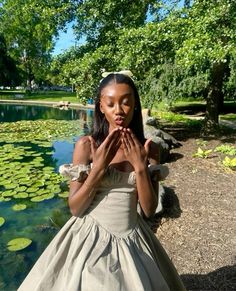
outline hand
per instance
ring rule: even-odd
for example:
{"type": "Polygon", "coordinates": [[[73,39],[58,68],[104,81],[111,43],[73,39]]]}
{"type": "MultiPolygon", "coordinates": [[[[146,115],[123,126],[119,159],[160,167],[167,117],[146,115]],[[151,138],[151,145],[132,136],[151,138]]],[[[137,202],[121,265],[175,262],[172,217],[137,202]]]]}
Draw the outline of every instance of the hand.
{"type": "Polygon", "coordinates": [[[148,155],[149,153],[149,147],[152,139],[148,139],[143,146],[132,132],[130,129],[123,129],[122,134],[122,142],[126,159],[131,163],[135,170],[136,171],[140,170],[147,166],[148,155]]]}
{"type": "Polygon", "coordinates": [[[98,148],[93,138],[91,136],[90,138],[91,146],[91,150],[93,162],[93,167],[98,167],[98,169],[106,169],[106,168],[110,163],[114,157],[121,144],[121,132],[119,128],[114,128],[116,129],[112,130],[103,142],[98,148]]]}

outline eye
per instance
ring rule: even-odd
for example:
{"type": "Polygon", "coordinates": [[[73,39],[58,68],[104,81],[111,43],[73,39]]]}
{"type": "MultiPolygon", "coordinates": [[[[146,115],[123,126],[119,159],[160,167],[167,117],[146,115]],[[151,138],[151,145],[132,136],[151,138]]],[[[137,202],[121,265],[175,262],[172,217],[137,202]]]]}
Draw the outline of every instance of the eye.
{"type": "Polygon", "coordinates": [[[130,99],[126,98],[124,100],[123,98],[122,104],[127,105],[129,105],[129,100],[130,99]]]}
{"type": "Polygon", "coordinates": [[[108,102],[107,105],[109,107],[113,107],[115,105],[111,102],[108,102]]]}

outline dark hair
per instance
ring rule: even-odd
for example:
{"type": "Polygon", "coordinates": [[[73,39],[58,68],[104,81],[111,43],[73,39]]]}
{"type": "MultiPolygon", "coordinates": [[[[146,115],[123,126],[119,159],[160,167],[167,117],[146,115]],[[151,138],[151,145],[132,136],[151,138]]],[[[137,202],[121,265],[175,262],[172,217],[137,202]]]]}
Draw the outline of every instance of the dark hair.
{"type": "Polygon", "coordinates": [[[93,125],[93,129],[92,136],[96,142],[98,146],[102,143],[107,136],[109,132],[109,124],[106,119],[104,114],[100,111],[100,99],[102,90],[108,85],[113,83],[122,84],[126,84],[130,86],[133,90],[135,99],[135,104],[133,117],[129,125],[129,127],[133,132],[141,143],[144,144],[145,140],[143,128],[142,115],[141,109],[140,98],[136,87],[132,79],[128,76],[123,74],[115,73],[111,73],[103,79],[100,83],[95,101],[95,109],[93,125]]]}

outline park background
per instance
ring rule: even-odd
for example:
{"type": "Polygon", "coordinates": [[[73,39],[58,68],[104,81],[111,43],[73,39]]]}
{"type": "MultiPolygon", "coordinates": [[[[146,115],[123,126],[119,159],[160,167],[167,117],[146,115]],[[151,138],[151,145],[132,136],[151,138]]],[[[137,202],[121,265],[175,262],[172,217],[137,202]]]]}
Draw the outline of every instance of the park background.
{"type": "MultiPolygon", "coordinates": [[[[83,105],[92,104],[103,71],[117,71],[128,69],[132,71],[141,96],[142,106],[149,109],[159,122],[159,127],[170,133],[182,143],[182,147],[173,149],[168,161],[170,174],[165,183],[167,189],[166,212],[156,220],[157,234],[175,263],[186,285],[189,290],[232,290],[236,288],[234,279],[235,275],[235,228],[233,224],[235,209],[235,185],[236,152],[235,145],[236,96],[236,1],[228,0],[159,1],[155,0],[133,1],[92,0],[82,1],[65,0],[61,1],[17,0],[0,1],[0,102],[45,101],[65,101],[83,105]],[[55,53],[55,47],[62,32],[70,31],[73,29],[74,44],[65,46],[65,50],[55,53]]],[[[7,142],[6,130],[14,131],[7,122],[1,121],[1,142],[7,142]]],[[[0,189],[2,201],[7,197],[4,189],[0,189]]],[[[7,225],[2,223],[0,231],[7,225]]],[[[0,276],[0,283],[6,279],[0,276]]]]}

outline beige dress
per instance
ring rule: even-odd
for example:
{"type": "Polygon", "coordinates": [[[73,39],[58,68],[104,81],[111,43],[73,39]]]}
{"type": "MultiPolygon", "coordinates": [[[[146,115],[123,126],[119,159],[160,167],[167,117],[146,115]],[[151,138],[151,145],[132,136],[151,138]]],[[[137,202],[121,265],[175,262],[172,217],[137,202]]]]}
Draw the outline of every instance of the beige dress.
{"type": "MultiPolygon", "coordinates": [[[[82,217],[72,216],[55,237],[43,253],[17,291],[165,291],[169,290],[178,291],[185,289],[172,263],[156,237],[137,212],[137,199],[135,181],[135,173],[122,172],[109,166],[98,188],[93,202],[82,217]]],[[[76,173],[71,174],[76,178],[80,176],[85,177],[85,172],[90,170],[88,166],[79,165],[76,173]]]]}

